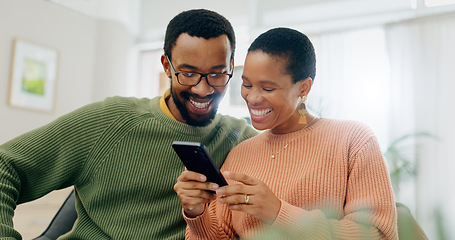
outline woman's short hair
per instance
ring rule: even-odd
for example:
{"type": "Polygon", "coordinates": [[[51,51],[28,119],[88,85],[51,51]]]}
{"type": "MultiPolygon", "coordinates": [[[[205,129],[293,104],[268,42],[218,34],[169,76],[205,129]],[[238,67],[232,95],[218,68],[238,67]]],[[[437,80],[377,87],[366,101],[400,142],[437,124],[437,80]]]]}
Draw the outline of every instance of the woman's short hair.
{"type": "Polygon", "coordinates": [[[285,71],[292,76],[294,83],[305,79],[309,77],[314,80],[316,73],[316,58],[313,45],[306,35],[296,30],[283,27],[279,27],[267,31],[258,36],[249,47],[248,53],[255,51],[261,51],[272,56],[280,57],[286,60],[285,71]]]}

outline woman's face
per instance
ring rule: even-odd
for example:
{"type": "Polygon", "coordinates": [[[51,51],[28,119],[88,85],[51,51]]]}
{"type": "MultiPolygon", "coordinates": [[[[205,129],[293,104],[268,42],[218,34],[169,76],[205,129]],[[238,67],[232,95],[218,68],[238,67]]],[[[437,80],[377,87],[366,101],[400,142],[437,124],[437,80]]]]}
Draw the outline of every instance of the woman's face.
{"type": "Polygon", "coordinates": [[[299,117],[298,108],[301,101],[301,97],[308,94],[304,91],[309,89],[306,83],[308,79],[294,83],[291,75],[287,74],[285,70],[286,59],[281,57],[273,56],[267,54],[261,51],[253,51],[248,54],[245,61],[242,79],[243,81],[241,89],[241,94],[247,104],[250,114],[253,126],[259,130],[271,129],[275,133],[286,133],[299,130],[302,126],[298,124],[299,117]]]}

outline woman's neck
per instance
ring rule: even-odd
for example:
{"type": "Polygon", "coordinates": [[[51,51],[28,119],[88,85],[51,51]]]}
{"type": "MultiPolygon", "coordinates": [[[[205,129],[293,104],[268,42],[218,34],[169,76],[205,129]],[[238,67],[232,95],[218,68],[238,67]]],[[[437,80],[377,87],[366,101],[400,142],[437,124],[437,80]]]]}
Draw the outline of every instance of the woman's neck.
{"type": "Polygon", "coordinates": [[[281,128],[277,127],[270,130],[274,134],[286,134],[294,132],[299,131],[308,127],[309,127],[315,123],[319,118],[316,117],[311,115],[308,113],[306,117],[307,121],[307,123],[305,124],[297,124],[299,123],[292,124],[292,127],[285,128],[281,128]]]}

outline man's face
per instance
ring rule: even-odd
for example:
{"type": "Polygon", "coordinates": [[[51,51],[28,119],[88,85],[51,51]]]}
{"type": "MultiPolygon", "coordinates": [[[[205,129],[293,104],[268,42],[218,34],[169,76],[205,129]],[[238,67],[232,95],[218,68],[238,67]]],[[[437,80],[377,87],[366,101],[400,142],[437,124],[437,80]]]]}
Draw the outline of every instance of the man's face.
{"type": "MultiPolygon", "coordinates": [[[[220,101],[225,94],[226,86],[220,87],[213,87],[208,84],[205,77],[195,86],[184,86],[178,83],[177,79],[166,57],[162,56],[162,63],[167,75],[171,77],[171,101],[167,102],[169,108],[174,117],[179,121],[194,126],[204,126],[210,123],[215,116],[220,101]]],[[[172,50],[171,62],[177,72],[182,71],[202,73],[231,73],[233,66],[233,61],[231,61],[231,52],[230,43],[226,35],[215,38],[207,39],[189,36],[188,34],[182,34],[177,40],[175,45],[172,50]]]]}

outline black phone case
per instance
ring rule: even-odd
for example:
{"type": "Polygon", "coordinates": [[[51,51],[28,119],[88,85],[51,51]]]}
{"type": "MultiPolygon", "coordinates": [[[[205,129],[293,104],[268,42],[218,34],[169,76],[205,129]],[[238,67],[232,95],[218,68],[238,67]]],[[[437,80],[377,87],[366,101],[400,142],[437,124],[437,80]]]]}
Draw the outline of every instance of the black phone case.
{"type": "Polygon", "coordinates": [[[227,185],[227,183],[225,179],[222,175],[219,170],[215,165],[210,155],[205,147],[202,143],[195,142],[191,142],[173,141],[172,146],[179,157],[188,170],[200,173],[207,177],[207,182],[212,182],[217,184],[221,187],[227,185]]]}

